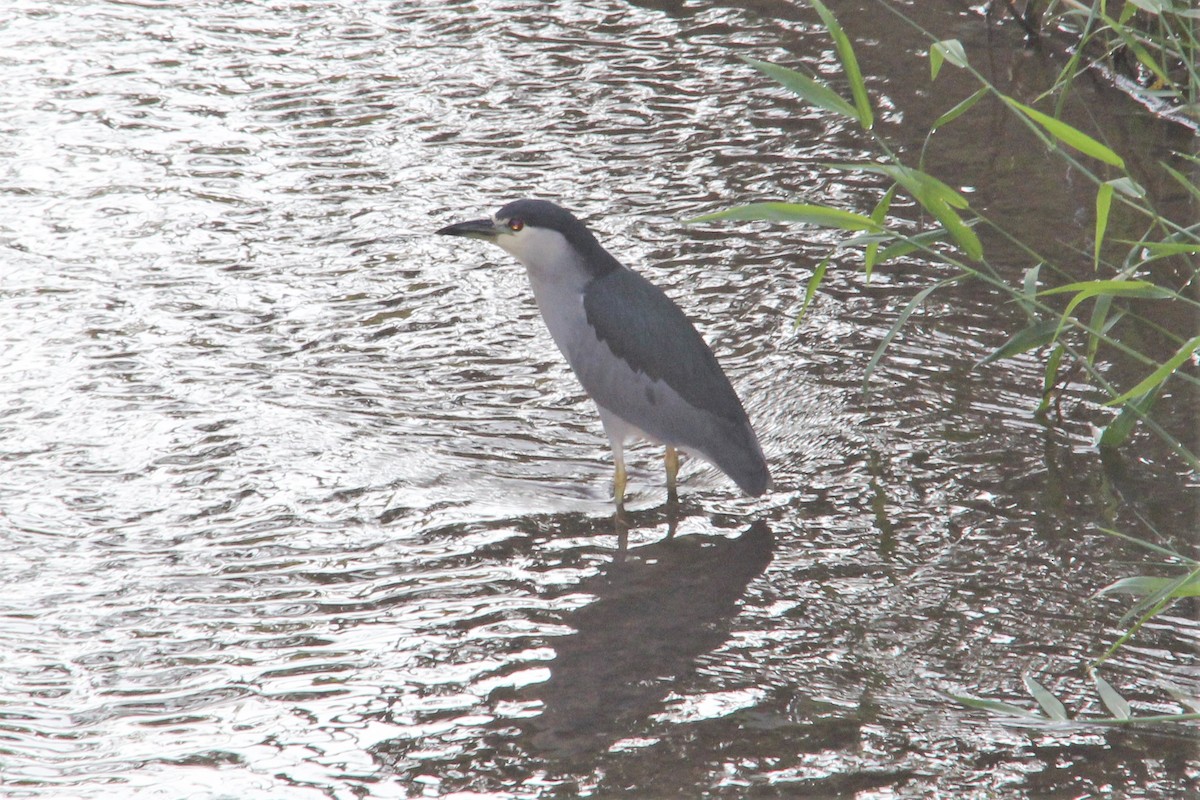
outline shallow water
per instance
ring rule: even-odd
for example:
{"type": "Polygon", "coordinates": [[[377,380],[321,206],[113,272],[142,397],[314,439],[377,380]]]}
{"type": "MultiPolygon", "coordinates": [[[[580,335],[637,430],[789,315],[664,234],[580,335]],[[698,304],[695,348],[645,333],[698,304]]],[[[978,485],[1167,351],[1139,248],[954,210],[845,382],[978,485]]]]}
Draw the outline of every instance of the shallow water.
{"type": "MultiPolygon", "coordinates": [[[[878,342],[933,268],[917,261],[864,278],[851,259],[831,267],[819,302],[793,327],[808,277],[837,236],[780,226],[684,226],[679,220],[741,201],[798,196],[869,212],[880,188],[822,165],[871,155],[839,121],[794,103],[741,65],[736,53],[832,64],[813,14],[781,4],[617,3],[201,3],[13,3],[0,16],[0,548],[0,787],[5,797],[185,797],[635,796],[1188,794],[1200,776],[1195,744],[1177,730],[1015,726],[948,701],[942,692],[965,692],[1028,705],[1021,675],[1038,675],[1076,712],[1101,713],[1081,669],[1119,635],[1125,600],[1090,596],[1109,581],[1145,570],[1146,558],[1097,532],[1107,526],[1180,543],[1195,535],[1196,479],[1147,437],[1114,467],[1090,446],[1102,414],[1083,386],[1069,393],[1060,423],[1033,418],[1042,369],[1032,358],[972,369],[1018,316],[977,286],[949,292],[914,316],[862,394],[863,374],[878,342]],[[754,502],[702,463],[684,463],[679,514],[668,514],[656,450],[633,451],[628,551],[619,551],[610,513],[611,460],[596,416],[544,331],[521,270],[500,251],[428,234],[525,194],[556,198],[588,220],[614,253],[669,290],[706,333],[750,410],[775,473],[775,491],[754,502]]],[[[1038,159],[1021,133],[986,116],[938,141],[986,206],[1069,246],[1086,240],[1088,189],[1030,167],[1038,159]]],[[[921,123],[966,95],[948,72],[945,98],[929,94],[918,40],[876,39],[879,9],[834,6],[890,110],[880,124],[907,147],[920,147],[921,123]]],[[[1155,620],[1104,672],[1143,713],[1178,710],[1167,687],[1197,692],[1195,605],[1155,620]]],[[[1016,86],[1041,83],[1055,68],[956,6],[920,6],[1016,86]]],[[[1116,96],[1098,90],[1110,135],[1185,150],[1180,133],[1154,127],[1116,96]]],[[[1186,437],[1195,416],[1165,422],[1186,437]]]]}

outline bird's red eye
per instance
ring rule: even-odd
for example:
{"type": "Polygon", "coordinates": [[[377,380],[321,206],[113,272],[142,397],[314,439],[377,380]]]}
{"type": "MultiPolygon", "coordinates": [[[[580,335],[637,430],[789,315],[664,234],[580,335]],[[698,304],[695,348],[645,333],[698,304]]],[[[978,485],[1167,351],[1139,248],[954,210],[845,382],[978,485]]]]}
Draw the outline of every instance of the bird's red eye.
{"type": "Polygon", "coordinates": [[[508,221],[508,226],[512,232],[518,232],[524,228],[524,222],[519,218],[513,218],[508,221]]]}

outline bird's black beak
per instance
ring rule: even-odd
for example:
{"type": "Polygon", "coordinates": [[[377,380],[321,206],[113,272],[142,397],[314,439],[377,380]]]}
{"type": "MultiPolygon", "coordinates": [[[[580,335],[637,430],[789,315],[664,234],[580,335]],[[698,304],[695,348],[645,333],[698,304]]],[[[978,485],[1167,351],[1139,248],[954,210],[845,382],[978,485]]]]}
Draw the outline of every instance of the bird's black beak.
{"type": "Polygon", "coordinates": [[[492,219],[481,219],[452,224],[435,232],[440,235],[459,236],[469,238],[481,239],[490,241],[495,239],[500,234],[492,219]]]}

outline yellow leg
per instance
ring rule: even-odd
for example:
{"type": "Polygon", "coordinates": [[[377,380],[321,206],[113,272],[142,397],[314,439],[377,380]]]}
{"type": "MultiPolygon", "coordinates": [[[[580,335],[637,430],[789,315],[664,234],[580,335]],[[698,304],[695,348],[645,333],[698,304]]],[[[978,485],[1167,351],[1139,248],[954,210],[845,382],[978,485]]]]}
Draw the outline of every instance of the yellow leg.
{"type": "Polygon", "coordinates": [[[618,513],[622,512],[624,508],[623,502],[627,479],[625,467],[623,460],[617,460],[615,465],[614,486],[614,497],[618,513]]]}
{"type": "Polygon", "coordinates": [[[667,445],[664,458],[666,467],[667,481],[668,499],[673,501],[677,496],[677,475],[679,467],[679,455],[677,450],[673,447],[667,445]]]}

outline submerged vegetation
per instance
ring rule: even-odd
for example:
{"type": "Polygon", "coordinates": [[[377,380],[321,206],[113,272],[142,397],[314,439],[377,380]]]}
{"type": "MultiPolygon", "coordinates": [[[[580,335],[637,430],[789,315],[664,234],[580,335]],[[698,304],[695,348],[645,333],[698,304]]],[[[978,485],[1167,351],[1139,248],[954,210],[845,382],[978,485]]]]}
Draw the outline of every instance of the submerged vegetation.
{"type": "Polygon", "coordinates": [[[1053,90],[1062,98],[1069,85],[1087,69],[1101,69],[1132,95],[1156,111],[1195,127],[1200,126],[1200,44],[1196,34],[1196,23],[1200,18],[1200,11],[1185,0],[1091,0],[1090,4],[1077,0],[1026,0],[1019,9],[1016,0],[990,0],[988,10],[991,15],[1007,14],[1021,26],[1030,40],[1041,40],[1047,30],[1064,30],[1072,39],[1072,52],[1053,90]]]}
{"type": "MultiPolygon", "coordinates": [[[[1159,414],[1172,403],[1193,403],[1200,386],[1195,369],[1200,351],[1200,304],[1194,297],[1200,273],[1200,220],[1176,220],[1159,210],[1116,149],[1060,119],[1061,106],[1086,54],[1098,48],[1112,58],[1123,47],[1153,79],[1146,86],[1178,113],[1197,118],[1196,41],[1191,23],[1200,13],[1165,0],[1130,0],[1112,17],[1106,3],[1027,3],[1027,25],[1044,25],[1052,14],[1081,23],[1080,44],[1050,91],[1028,104],[1001,91],[973,66],[961,42],[929,36],[929,69],[933,82],[948,64],[972,74],[979,88],[949,107],[931,126],[925,141],[987,99],[1001,104],[1055,155],[1094,186],[1094,245],[1080,260],[1093,274],[1079,281],[1080,263],[1064,264],[971,205],[964,195],[926,170],[924,148],[916,166],[907,162],[876,129],[871,100],[849,38],[821,0],[810,0],[831,36],[849,89],[849,98],[807,73],[751,58],[745,61],[807,102],[856,123],[871,140],[880,157],[872,162],[829,165],[834,169],[873,174],[882,179],[880,198],[868,214],[808,203],[764,202],[732,208],[693,220],[769,220],[812,224],[843,231],[848,235],[814,269],[799,313],[801,317],[817,294],[831,261],[848,252],[857,253],[866,275],[887,262],[915,254],[944,266],[903,308],[867,366],[867,381],[910,316],[935,293],[966,280],[982,281],[1021,310],[1025,322],[976,366],[1036,351],[1043,365],[1037,414],[1048,419],[1065,386],[1082,374],[1094,393],[1096,413],[1104,418],[1096,445],[1105,453],[1119,452],[1140,428],[1163,440],[1192,472],[1200,471],[1200,455],[1163,422],[1186,414],[1159,414]],[[980,231],[1009,244],[1025,263],[1013,271],[1011,257],[1003,269],[989,262],[980,231]],[[1105,365],[1119,359],[1134,364],[1141,379],[1119,386],[1105,365]],[[926,222],[915,222],[893,214],[893,203],[901,193],[917,203],[926,222]],[[1119,213],[1122,230],[1141,231],[1134,239],[1109,236],[1110,222],[1119,213]]],[[[1125,578],[1099,594],[1127,593],[1138,598],[1124,621],[1128,631],[1087,669],[1109,716],[1076,720],[1107,723],[1198,719],[1197,712],[1134,718],[1126,701],[1094,671],[1148,620],[1178,600],[1200,595],[1200,561],[1114,531],[1105,531],[1156,549],[1173,576],[1125,578]]],[[[1063,704],[1031,676],[1024,683],[1041,710],[1034,712],[994,701],[954,696],[967,705],[1054,722],[1069,720],[1063,704]]],[[[1200,159],[1193,153],[1176,153],[1176,167],[1164,161],[1158,165],[1194,207],[1200,204],[1200,187],[1178,165],[1197,175],[1200,159]]]]}

